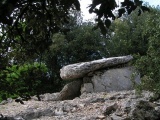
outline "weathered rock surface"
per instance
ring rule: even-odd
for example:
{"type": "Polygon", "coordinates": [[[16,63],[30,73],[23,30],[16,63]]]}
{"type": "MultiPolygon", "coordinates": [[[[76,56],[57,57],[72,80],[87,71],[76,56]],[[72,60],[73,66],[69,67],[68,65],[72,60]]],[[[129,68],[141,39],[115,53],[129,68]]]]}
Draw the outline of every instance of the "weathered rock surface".
{"type": "Polygon", "coordinates": [[[132,58],[132,56],[123,56],[121,57],[116,57],[98,60],[89,62],[74,64],[66,66],[61,69],[61,78],[66,79],[81,78],[81,80],[77,80],[65,85],[63,89],[59,93],[45,94],[40,96],[41,101],[38,101],[37,97],[33,96],[31,100],[25,101],[23,105],[19,103],[13,102],[14,100],[10,99],[3,101],[0,105],[0,120],[160,120],[160,100],[150,102],[150,97],[154,95],[149,92],[144,91],[142,95],[137,95],[133,89],[133,84],[140,82],[140,75],[132,76],[135,71],[133,67],[127,67],[115,68],[115,65],[117,65],[129,62],[132,58]],[[114,69],[108,69],[105,67],[109,67],[114,65],[114,69]],[[123,91],[128,90],[130,91],[123,91]]]}
{"type": "Polygon", "coordinates": [[[85,93],[78,97],[72,100],[56,101],[38,101],[32,100],[24,102],[24,105],[14,102],[8,103],[5,105],[0,105],[0,113],[4,116],[0,116],[1,120],[6,118],[8,120],[159,120],[160,118],[160,100],[150,102],[150,97],[154,95],[153,94],[149,92],[144,91],[141,95],[137,95],[134,90],[130,91],[113,92],[109,93],[105,92],[95,93],[85,93]]]}
{"type": "Polygon", "coordinates": [[[94,91],[93,84],[91,83],[84,83],[81,88],[81,94],[86,93],[93,93],[94,91]]]}
{"type": "Polygon", "coordinates": [[[66,85],[64,87],[60,92],[59,96],[60,100],[65,100],[72,99],[76,97],[80,96],[80,92],[82,81],[78,80],[76,81],[72,81],[74,82],[69,83],[66,85]]]}
{"type": "Polygon", "coordinates": [[[124,67],[122,68],[116,68],[107,70],[103,70],[99,71],[93,73],[92,76],[84,77],[83,79],[84,85],[82,85],[81,92],[81,93],[86,92],[105,92],[115,91],[128,90],[132,90],[134,85],[140,83],[140,75],[138,74],[133,74],[136,73],[134,67],[124,67]],[[88,83],[85,83],[86,82],[88,83]]]}
{"type": "Polygon", "coordinates": [[[116,57],[106,58],[98,60],[88,62],[84,62],[80,63],[72,64],[65,66],[60,70],[60,74],[61,78],[65,80],[70,79],[80,78],[85,76],[88,73],[92,71],[93,71],[104,68],[114,66],[119,64],[123,64],[128,62],[134,58],[130,55],[126,56],[124,56],[116,57]]]}
{"type": "Polygon", "coordinates": [[[0,104],[1,105],[5,105],[5,104],[13,102],[13,99],[11,98],[6,99],[8,100],[3,100],[0,104]]]}
{"type": "MultiPolygon", "coordinates": [[[[61,91],[56,93],[47,93],[43,95],[40,95],[40,99],[43,101],[54,101],[65,100],[69,100],[74,98],[78,96],[80,96],[80,92],[82,81],[78,80],[77,81],[73,81],[65,85],[61,91]]],[[[33,96],[32,99],[38,101],[38,98],[35,96],[33,96]]]]}

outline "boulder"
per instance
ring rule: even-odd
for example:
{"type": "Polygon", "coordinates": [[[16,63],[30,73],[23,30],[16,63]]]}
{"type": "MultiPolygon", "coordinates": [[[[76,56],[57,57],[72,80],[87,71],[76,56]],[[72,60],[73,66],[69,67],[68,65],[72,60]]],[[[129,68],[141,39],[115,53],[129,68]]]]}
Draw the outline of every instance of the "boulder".
{"type": "Polygon", "coordinates": [[[82,81],[78,80],[76,81],[71,82],[67,84],[66,84],[60,92],[58,98],[59,100],[63,100],[74,99],[76,97],[80,96],[80,92],[82,81]]]}
{"type": "Polygon", "coordinates": [[[81,94],[86,92],[87,93],[93,93],[93,84],[91,83],[86,83],[82,85],[81,90],[81,94]]]}
{"type": "MultiPolygon", "coordinates": [[[[92,91],[95,92],[106,92],[115,91],[128,90],[132,90],[134,85],[140,83],[140,76],[139,74],[135,74],[136,72],[134,68],[132,67],[124,67],[122,68],[117,68],[106,70],[98,71],[94,73],[92,77],[90,77],[90,81],[92,84],[92,86],[94,86],[92,91]]],[[[83,92],[87,92],[88,89],[92,88],[90,84],[89,86],[88,83],[84,83],[83,87],[81,89],[81,95],[83,92]],[[87,91],[84,91],[85,90],[87,91]]],[[[83,80],[85,80],[84,78],[83,80]]],[[[87,81],[89,81],[88,79],[87,81]]]]}
{"type": "Polygon", "coordinates": [[[88,62],[84,62],[80,63],[72,64],[65,66],[61,69],[60,70],[60,74],[61,78],[65,80],[70,79],[80,78],[85,76],[87,73],[100,69],[113,66],[126,63],[133,59],[134,58],[130,55],[126,56],[114,57],[109,58],[105,58],[93,61],[88,62]]]}
{"type": "MultiPolygon", "coordinates": [[[[39,96],[42,102],[43,101],[56,101],[65,100],[69,100],[74,99],[74,98],[79,96],[80,94],[80,92],[82,81],[78,80],[74,81],[73,81],[65,85],[61,91],[56,93],[47,93],[39,96]]],[[[32,98],[32,100],[38,101],[38,98],[35,96],[34,96],[30,98],[32,98]]]]}

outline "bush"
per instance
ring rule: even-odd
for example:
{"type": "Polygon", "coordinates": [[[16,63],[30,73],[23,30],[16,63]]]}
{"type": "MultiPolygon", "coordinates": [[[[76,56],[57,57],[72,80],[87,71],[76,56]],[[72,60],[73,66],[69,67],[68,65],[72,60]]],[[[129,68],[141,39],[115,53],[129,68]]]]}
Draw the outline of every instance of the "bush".
{"type": "Polygon", "coordinates": [[[152,91],[157,94],[160,94],[160,40],[159,42],[160,38],[160,10],[158,7],[157,9],[153,9],[151,15],[150,13],[150,17],[147,18],[146,21],[147,28],[145,30],[145,34],[149,34],[148,39],[149,40],[148,45],[147,54],[143,56],[139,56],[137,60],[135,65],[136,65],[140,72],[141,73],[142,81],[141,86],[140,84],[139,89],[142,90],[143,89],[152,91]]]}
{"type": "Polygon", "coordinates": [[[0,88],[0,99],[6,99],[9,97],[10,97],[14,98],[19,96],[23,97],[37,94],[37,95],[45,91],[46,87],[45,86],[47,79],[47,72],[48,70],[44,63],[38,63],[36,62],[32,64],[25,64],[20,66],[16,65],[14,65],[10,67],[8,67],[0,73],[0,79],[1,83],[0,88]]]}

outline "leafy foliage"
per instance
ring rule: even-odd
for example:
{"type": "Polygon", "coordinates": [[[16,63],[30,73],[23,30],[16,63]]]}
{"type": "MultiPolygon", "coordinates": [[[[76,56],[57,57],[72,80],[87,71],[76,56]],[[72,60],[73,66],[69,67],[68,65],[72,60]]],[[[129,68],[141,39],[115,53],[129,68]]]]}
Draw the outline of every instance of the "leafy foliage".
{"type": "Polygon", "coordinates": [[[16,0],[12,1],[8,0],[2,0],[0,3],[0,10],[1,8],[0,17],[0,30],[1,28],[0,39],[1,46],[0,50],[1,54],[0,55],[1,59],[0,60],[1,67],[4,68],[9,65],[9,59],[13,59],[14,57],[14,62],[20,61],[21,62],[26,60],[27,59],[36,59],[37,56],[41,57],[43,52],[50,46],[51,40],[52,33],[63,32],[65,33],[68,29],[64,29],[63,25],[69,23],[69,17],[71,13],[69,12],[72,10],[80,10],[80,5],[78,1],[79,0],[69,0],[71,1],[63,0],[16,0]],[[9,55],[8,51],[10,50],[15,52],[18,54],[15,54],[9,55]],[[6,57],[11,55],[11,58],[6,57]],[[1,63],[6,63],[7,64],[3,64],[1,63]]]}
{"type": "MultiPolygon", "coordinates": [[[[115,13],[114,15],[113,10],[118,7],[115,0],[93,0],[91,5],[88,7],[90,7],[89,12],[91,13],[95,13],[97,15],[96,22],[97,20],[97,25],[98,27],[96,28],[100,28],[103,35],[106,35],[107,31],[107,29],[111,26],[108,24],[109,22],[110,21],[111,23],[111,20],[108,19],[111,18],[109,19],[115,20],[116,18],[115,13]],[[106,23],[107,20],[107,24],[106,23]],[[97,7],[98,6],[100,7],[97,7]]],[[[124,2],[121,2],[121,6],[118,10],[118,14],[117,18],[119,18],[124,14],[126,13],[129,14],[137,8],[139,8],[139,14],[136,15],[138,15],[142,14],[141,13],[146,11],[150,11],[151,10],[147,7],[142,5],[143,2],[139,0],[133,0],[135,1],[128,0],[124,0],[124,2]]]]}
{"type": "Polygon", "coordinates": [[[110,27],[111,30],[108,36],[106,43],[107,50],[109,54],[109,56],[115,56],[131,54],[134,55],[134,64],[137,68],[140,71],[142,80],[141,84],[137,87],[139,91],[140,90],[148,90],[152,91],[156,93],[160,96],[160,79],[159,81],[160,75],[160,45],[159,39],[160,37],[160,29],[159,25],[160,15],[160,11],[159,7],[155,8],[150,8],[150,13],[144,13],[140,16],[136,16],[139,11],[138,9],[133,13],[129,16],[125,16],[120,19],[114,21],[110,27]]]}
{"type": "MultiPolygon", "coordinates": [[[[48,76],[40,76],[39,77],[39,70],[33,70],[36,72],[33,74],[38,74],[39,78],[34,78],[39,80],[41,82],[37,83],[38,82],[33,83],[35,87],[33,91],[28,91],[28,88],[23,86],[30,83],[26,83],[26,79],[21,86],[20,84],[18,89],[23,89],[24,94],[36,94],[48,92],[56,92],[60,90],[62,86],[62,81],[59,74],[59,71],[63,64],[58,61],[61,60],[61,49],[56,48],[55,47],[53,51],[49,51],[49,47],[52,43],[52,39],[56,40],[51,35],[55,33],[51,31],[48,40],[44,36],[46,33],[45,29],[37,29],[36,26],[30,26],[26,21],[21,23],[21,25],[25,28],[22,31],[23,38],[26,40],[28,39],[30,41],[27,41],[29,44],[24,43],[16,32],[16,30],[14,36],[16,37],[13,39],[5,37],[7,39],[2,39],[2,48],[0,48],[0,50],[2,50],[0,54],[2,57],[2,59],[0,59],[0,66],[3,73],[6,69],[6,65],[8,69],[13,67],[11,66],[17,66],[17,71],[21,65],[24,67],[25,63],[28,67],[30,62],[31,66],[35,60],[36,61],[40,63],[44,62],[47,68],[47,75],[48,76]],[[37,36],[37,33],[30,34],[29,32],[25,32],[28,28],[28,26],[32,27],[32,28],[31,32],[34,28],[34,30],[43,33],[39,36],[37,36]],[[36,85],[41,86],[42,84],[44,85],[40,91],[38,86],[37,88],[36,85]],[[40,41],[38,40],[44,40],[44,43],[38,44],[40,41]],[[5,44],[9,44],[10,46],[9,47],[5,44]],[[6,50],[3,48],[7,47],[7,49],[6,50]],[[20,43],[18,43],[14,41],[18,41],[20,43]],[[36,93],[37,90],[40,93],[36,93]],[[40,47],[43,46],[45,47],[40,47]],[[33,48],[36,47],[38,48],[33,48]]],[[[70,23],[63,26],[66,29],[71,29],[75,26],[82,23],[81,22],[82,19],[79,12],[72,11],[72,13],[70,16],[70,23]]],[[[6,95],[3,95],[9,97],[11,93],[10,92],[10,85],[8,89],[5,74],[1,76],[1,81],[5,82],[4,83],[2,88],[0,91],[6,95]],[[3,88],[7,88],[5,89],[3,91],[3,88]]],[[[60,38],[58,38],[59,41],[53,41],[53,45],[56,46],[56,45],[60,48],[64,48],[63,42],[60,41],[60,38]],[[61,46],[58,45],[61,44],[61,46]]],[[[16,94],[16,96],[21,94],[17,88],[14,88],[17,90],[12,92],[16,94]]],[[[24,75],[25,76],[29,74],[30,73],[26,73],[32,70],[28,69],[24,75]]],[[[16,82],[21,83],[21,79],[18,78],[17,80],[16,78],[16,82]]],[[[62,33],[65,37],[65,32],[59,32],[59,34],[62,33]]],[[[46,71],[42,71],[42,73],[40,73],[40,75],[44,72],[46,75],[46,71]]],[[[27,80],[31,79],[30,77],[26,77],[27,80]]],[[[48,25],[44,27],[48,28],[48,25]]],[[[10,73],[5,73],[8,74],[12,74],[10,73]]],[[[39,27],[41,26],[37,24],[39,27]]],[[[23,76],[22,74],[19,76],[23,76]]],[[[9,81],[9,83],[11,82],[13,81],[9,81]]],[[[5,28],[4,31],[5,33],[5,28]]]]}
{"type": "MultiPolygon", "coordinates": [[[[1,8],[0,17],[0,26],[1,30],[0,39],[0,53],[1,51],[0,58],[1,56],[0,63],[1,69],[4,69],[5,67],[10,65],[10,59],[14,58],[14,62],[17,64],[29,59],[37,59],[38,55],[40,60],[43,53],[50,45],[52,41],[52,34],[57,33],[62,33],[66,34],[70,28],[66,27],[66,23],[67,24],[71,22],[70,17],[72,14],[72,10],[80,10],[80,5],[78,0],[69,0],[71,1],[63,0],[16,0],[12,1],[6,0],[2,0],[0,3],[0,10],[1,8]],[[8,51],[13,51],[17,54],[8,53],[8,51]]],[[[97,14],[98,19],[96,19],[97,23],[96,27],[94,29],[100,28],[102,35],[106,35],[110,26],[111,22],[109,18],[115,19],[112,10],[116,8],[115,0],[93,0],[91,5],[89,11],[97,14]],[[95,6],[100,5],[99,9],[95,6]]],[[[147,7],[143,6],[141,1],[137,0],[133,2],[129,0],[125,0],[122,4],[123,8],[119,10],[119,17],[127,10],[134,10],[135,6],[139,6],[144,9],[143,11],[147,10],[147,7]]]]}
{"type": "Polygon", "coordinates": [[[25,97],[27,96],[36,94],[37,95],[41,93],[45,92],[45,88],[47,75],[47,71],[48,71],[45,64],[42,63],[40,64],[36,62],[32,64],[25,64],[20,66],[16,65],[10,66],[12,67],[7,67],[5,70],[1,71],[0,76],[1,85],[0,86],[0,97],[1,99],[5,99],[9,97],[16,97],[18,96],[25,97]]]}
{"type": "MultiPolygon", "coordinates": [[[[0,22],[4,24],[12,25],[15,18],[14,18],[15,16],[10,15],[15,12],[16,16],[18,16],[14,23],[15,25],[17,21],[18,23],[18,20],[23,18],[25,14],[29,11],[31,11],[37,14],[38,12],[41,13],[47,13],[48,17],[49,17],[51,13],[50,12],[51,9],[49,8],[52,8],[55,15],[56,20],[60,19],[60,17],[64,18],[66,20],[65,18],[68,13],[70,8],[78,10],[80,10],[80,5],[78,0],[73,0],[69,1],[65,0],[53,0],[55,1],[49,0],[16,0],[12,1],[6,0],[2,0],[0,3],[0,8],[2,11],[0,15],[0,22]]],[[[32,17],[32,14],[31,15],[32,17]]]]}
{"type": "Polygon", "coordinates": [[[115,20],[110,27],[111,30],[108,33],[107,39],[106,42],[106,49],[108,52],[107,56],[111,56],[109,57],[115,56],[119,56],[131,54],[133,55],[134,54],[146,55],[147,53],[149,37],[148,39],[149,34],[145,34],[146,28],[148,27],[144,21],[145,18],[150,16],[148,15],[150,14],[146,13],[142,14],[141,16],[137,16],[138,11],[137,10],[129,16],[126,16],[120,19],[115,20]]]}
{"type": "Polygon", "coordinates": [[[143,6],[141,0],[134,0],[134,3],[130,0],[125,0],[120,4],[122,5],[118,12],[117,18],[122,18],[117,20],[115,14],[114,16],[113,11],[117,6],[114,0],[94,0],[90,6],[89,12],[97,14],[95,29],[96,31],[92,31],[94,24],[92,23],[81,23],[81,17],[77,16],[76,20],[73,18],[75,10],[80,10],[80,5],[78,0],[31,0],[17,0],[13,1],[5,0],[1,0],[0,5],[1,12],[0,13],[0,59],[0,83],[1,81],[0,90],[1,99],[5,99],[10,96],[15,97],[19,95],[24,96],[49,92],[58,91],[61,87],[63,83],[59,75],[59,69],[64,65],[73,63],[98,59],[104,57],[132,54],[139,54],[136,63],[142,75],[143,82],[141,87],[158,92],[160,91],[159,88],[159,46],[159,9],[153,10],[145,6],[143,6]],[[152,14],[140,14],[145,11],[151,11],[152,14]],[[111,19],[116,21],[111,25],[111,19]],[[37,61],[42,64],[33,63],[33,61],[37,61]],[[132,16],[125,16],[126,13],[132,16]],[[104,35],[106,35],[105,37],[100,34],[100,32],[104,35]],[[100,8],[96,8],[99,4],[100,8]],[[96,29],[100,27],[100,31],[96,29]],[[140,18],[136,15],[141,15],[140,18]],[[137,12],[132,13],[133,10],[137,12]]]}
{"type": "Polygon", "coordinates": [[[105,56],[107,52],[106,49],[106,41],[105,37],[101,36],[100,32],[99,30],[95,31],[92,31],[93,24],[91,23],[85,23],[80,27],[76,28],[75,30],[68,33],[66,37],[66,38],[68,42],[68,53],[70,53],[69,56],[71,63],[73,63],[83,61],[88,61],[101,58],[105,56]]]}
{"type": "Polygon", "coordinates": [[[158,94],[160,94],[160,59],[160,44],[159,40],[160,36],[160,26],[159,28],[160,21],[159,23],[160,17],[160,10],[158,7],[151,12],[153,12],[150,16],[145,19],[145,23],[147,26],[144,34],[148,35],[149,43],[147,51],[147,54],[144,56],[139,56],[139,58],[136,63],[137,67],[140,71],[142,75],[142,83],[140,87],[140,89],[143,89],[150,90],[158,94]]]}
{"type": "Polygon", "coordinates": [[[82,23],[81,25],[77,25],[73,26],[72,30],[67,33],[66,35],[60,33],[54,34],[53,33],[52,39],[52,43],[50,47],[49,51],[47,51],[43,58],[50,72],[49,73],[53,82],[55,82],[52,84],[56,84],[56,86],[60,85],[59,88],[64,85],[64,81],[61,80],[59,71],[62,67],[62,66],[70,64],[79,62],[83,62],[92,60],[99,59],[106,56],[107,55],[106,44],[105,45],[106,39],[102,36],[101,35],[99,30],[94,31],[92,30],[93,26],[93,23],[82,23]]]}

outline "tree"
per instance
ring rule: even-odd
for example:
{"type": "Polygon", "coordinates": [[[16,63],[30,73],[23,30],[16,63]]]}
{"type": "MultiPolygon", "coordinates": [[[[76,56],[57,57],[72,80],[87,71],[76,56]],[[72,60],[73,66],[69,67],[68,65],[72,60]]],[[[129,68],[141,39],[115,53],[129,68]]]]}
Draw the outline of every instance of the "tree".
{"type": "Polygon", "coordinates": [[[118,16],[115,16],[113,12],[115,12],[112,10],[115,10],[117,6],[116,1],[114,0],[93,0],[91,5],[90,6],[89,12],[91,13],[95,13],[97,16],[96,20],[97,22],[97,26],[94,28],[100,28],[103,35],[104,33],[104,36],[107,32],[107,28],[109,28],[111,24],[111,20],[108,18],[112,18],[110,19],[115,20],[116,18],[120,18],[121,16],[127,12],[127,14],[129,14],[137,8],[139,8],[139,13],[136,15],[140,15],[143,12],[147,11],[151,11],[147,7],[142,5],[143,2],[139,0],[133,0],[135,1],[129,0],[124,0],[124,2],[121,2],[121,8],[118,9],[118,16]],[[99,5],[99,8],[96,7],[99,5]]]}
{"type": "MultiPolygon", "coordinates": [[[[10,32],[7,33],[7,36],[0,36],[5,38],[6,39],[2,39],[2,47],[0,48],[1,52],[0,55],[3,57],[0,60],[1,74],[9,68],[14,68],[14,66],[22,67],[26,64],[32,64],[35,62],[39,62],[41,66],[43,60],[46,64],[47,62],[48,61],[44,61],[44,54],[48,52],[49,47],[52,43],[52,36],[54,33],[50,32],[50,36],[46,37],[42,35],[46,35],[48,31],[45,30],[51,26],[44,26],[44,24],[42,26],[37,24],[36,27],[31,26],[31,25],[29,19],[27,23],[26,19],[24,22],[19,23],[20,27],[22,27],[21,34],[24,40],[29,40],[25,42],[24,42],[16,31],[15,27],[12,32],[16,34],[10,36],[10,32]],[[31,28],[32,33],[27,32],[28,28],[29,30],[31,28]],[[44,29],[38,29],[36,28],[37,26],[41,28],[42,27],[43,28],[44,27],[44,29]],[[40,41],[42,42],[43,41],[45,43],[39,43],[40,41]],[[36,31],[35,33],[32,31],[36,31]],[[9,46],[7,45],[5,44],[9,44],[9,46]]],[[[40,80],[36,80],[36,82],[33,82],[33,86],[37,86],[35,85],[38,81],[40,84],[38,85],[44,85],[43,89],[38,93],[49,92],[55,92],[60,90],[61,86],[58,72],[60,68],[56,66],[58,64],[56,63],[55,62],[55,57],[51,58],[47,58],[51,61],[49,65],[49,69],[50,68],[55,65],[54,69],[50,69],[47,72],[48,76],[47,77],[41,76],[41,78],[37,78],[40,80]],[[53,77],[49,75],[51,71],[52,73],[53,77]]],[[[23,89],[24,85],[26,85],[25,88],[30,87],[25,84],[25,80],[26,81],[30,81],[33,75],[31,75],[27,72],[30,72],[30,68],[28,71],[26,69],[26,74],[20,75],[22,76],[17,78],[15,81],[13,76],[9,82],[10,83],[15,83],[15,85],[17,81],[17,86],[16,88],[13,86],[9,86],[9,88],[15,88],[13,92],[15,92],[16,95],[19,94],[17,88],[22,89],[23,89]],[[18,79],[24,77],[27,73],[28,75],[27,77],[23,79],[18,79]],[[18,86],[20,82],[24,83],[20,86],[18,86]]],[[[64,24],[63,28],[66,29],[70,29],[81,21],[80,19],[81,17],[79,13],[74,11],[69,11],[73,13],[68,16],[73,18],[70,19],[70,24],[64,24]]],[[[6,84],[0,84],[3,86],[0,88],[8,88],[7,86],[7,82],[5,74],[4,74],[0,76],[0,79],[1,83],[6,83],[6,84]]],[[[35,91],[42,87],[32,87],[34,88],[29,90],[25,89],[28,94],[28,92],[31,94],[36,93],[35,91]]],[[[9,95],[8,90],[4,89],[5,90],[0,90],[0,91],[4,91],[1,93],[5,93],[6,90],[9,95]]],[[[37,76],[40,76],[38,72],[39,71],[33,70],[36,72],[37,76]]],[[[65,35],[65,32],[58,31],[60,32],[58,33],[64,33],[65,35]]],[[[5,29],[1,32],[5,33],[5,29]]],[[[18,68],[12,73],[16,73],[15,72],[18,68]]],[[[53,29],[54,31],[54,26],[53,29]]]]}
{"type": "Polygon", "coordinates": [[[160,73],[160,44],[159,40],[160,36],[160,26],[159,28],[160,20],[160,8],[158,7],[154,9],[152,9],[152,14],[149,15],[144,21],[146,25],[145,27],[144,34],[148,36],[148,40],[147,54],[142,56],[137,57],[139,58],[136,62],[137,68],[140,70],[142,78],[142,82],[140,88],[142,89],[146,89],[154,92],[158,94],[159,97],[160,95],[160,73]]]}
{"type": "MultiPolygon", "coordinates": [[[[71,16],[73,15],[73,11],[80,10],[80,5],[78,0],[69,0],[71,1],[63,0],[16,0],[12,1],[8,0],[2,0],[0,3],[0,10],[1,8],[0,17],[0,71],[6,70],[7,67],[12,67],[12,65],[23,65],[26,61],[31,64],[36,61],[40,62],[44,61],[48,63],[43,56],[47,52],[53,48],[55,50],[52,49],[53,55],[47,55],[51,58],[47,61],[52,61],[50,66],[55,65],[50,69],[54,77],[59,79],[58,72],[61,66],[65,64],[82,61],[87,61],[92,59],[96,59],[106,55],[106,48],[99,48],[95,45],[100,45],[104,47],[107,45],[105,40],[102,36],[98,36],[96,31],[91,31],[90,27],[83,26],[82,29],[76,28],[69,25],[72,21],[71,16]],[[78,35],[79,32],[83,33],[85,38],[90,38],[90,41],[84,41],[83,40],[83,37],[78,35]],[[81,55],[80,57],[77,55],[76,48],[81,55]],[[98,39],[104,41],[102,42],[98,41],[94,39],[94,37],[98,39]],[[84,34],[83,29],[87,29],[84,34]],[[91,37],[93,33],[96,36],[91,37]],[[72,31],[72,27],[76,30],[72,31]],[[80,44],[75,44],[78,42],[80,44]],[[67,56],[69,54],[70,58],[67,56]],[[55,42],[55,44],[51,43],[55,42]],[[71,55],[68,53],[72,53],[71,55]],[[77,34],[77,36],[74,35],[77,34]]],[[[100,28],[102,34],[105,35],[107,31],[111,24],[111,20],[108,18],[116,19],[112,11],[116,8],[115,0],[93,0],[90,6],[89,12],[97,14],[97,26],[93,29],[100,28]],[[99,5],[101,6],[99,8],[95,7],[99,5]]],[[[119,14],[118,18],[127,10],[128,14],[132,11],[138,6],[140,7],[139,12],[147,10],[148,11],[150,10],[143,6],[139,0],[134,0],[134,2],[129,0],[125,0],[122,4],[122,8],[118,10],[119,14]]],[[[3,78],[0,77],[0,80],[3,80],[3,78]]]]}
{"type": "MultiPolygon", "coordinates": [[[[80,4],[78,0],[69,0],[71,1],[63,0],[53,0],[55,1],[49,0],[16,0],[12,1],[6,0],[2,0],[0,3],[0,8],[2,11],[0,14],[0,23],[12,26],[9,31],[10,31],[15,27],[21,38],[24,41],[20,32],[19,27],[22,28],[22,26],[18,27],[18,23],[22,22],[27,21],[27,17],[33,24],[33,22],[39,24],[39,25],[44,22],[48,24],[48,21],[50,26],[54,26],[54,30],[57,31],[61,30],[61,24],[70,22],[68,20],[68,16],[70,13],[70,8],[73,9],[80,10],[80,4]],[[43,16],[43,21],[40,20],[39,22],[30,19],[42,19],[43,16]]],[[[101,29],[102,33],[106,33],[106,29],[104,29],[109,27],[111,22],[108,18],[112,18],[114,21],[116,17],[113,13],[112,10],[114,10],[117,6],[115,0],[93,0],[89,10],[90,13],[94,13],[98,16],[96,20],[98,22],[97,26],[101,29]],[[100,6],[101,7],[97,8],[96,8],[99,4],[100,6]],[[101,18],[104,18],[102,22],[101,18]],[[103,21],[104,21],[105,25],[104,27],[103,21]]],[[[142,6],[142,1],[138,0],[134,0],[134,3],[130,0],[123,0],[125,1],[121,3],[123,7],[118,10],[118,17],[121,17],[127,10],[128,14],[129,14],[139,6],[140,7],[139,11],[139,15],[143,11],[149,11],[148,7],[142,6]]],[[[49,28],[49,33],[51,29],[52,28],[49,28]]]]}
{"type": "MultiPolygon", "coordinates": [[[[41,93],[45,91],[51,92],[55,92],[59,91],[64,84],[61,78],[60,79],[60,75],[59,71],[61,67],[67,64],[69,64],[77,62],[88,61],[101,58],[105,56],[106,56],[107,53],[105,45],[106,40],[104,36],[101,35],[99,30],[97,30],[93,31],[92,29],[94,24],[90,22],[89,23],[85,23],[81,22],[82,20],[81,16],[79,12],[72,11],[71,17],[70,19],[70,23],[63,26],[65,29],[69,29],[71,30],[66,33],[62,33],[62,32],[52,34],[51,39],[52,41],[48,48],[46,48],[44,52],[40,54],[33,54],[33,52],[31,56],[25,54],[20,54],[18,47],[11,46],[11,52],[7,53],[10,57],[9,60],[13,59],[11,66],[11,68],[15,66],[24,66],[24,64],[32,64],[36,61],[41,63],[42,62],[45,64],[48,69],[47,74],[47,78],[43,77],[38,79],[40,83],[38,86],[42,85],[41,83],[45,86],[41,93]],[[23,56],[21,55],[25,55],[24,56],[26,60],[24,61],[18,56],[23,56]],[[44,83],[44,81],[48,81],[45,84],[44,83]],[[49,83],[51,84],[46,84],[49,83]]],[[[15,82],[24,83],[22,85],[15,89],[16,90],[15,94],[19,94],[17,91],[20,89],[23,89],[23,86],[27,84],[23,81],[28,81],[31,79],[29,76],[24,75],[23,77],[27,78],[27,80],[21,81],[20,79],[16,79],[16,82],[13,77],[11,78],[10,83],[17,83],[15,82]]],[[[29,93],[37,93],[35,92],[38,88],[39,87],[34,87],[33,92],[32,89],[29,93]]],[[[2,75],[0,78],[1,81],[6,81],[6,77],[2,75]]],[[[21,50],[25,50],[26,49],[26,45],[22,46],[21,45],[21,50]]],[[[25,89],[25,93],[28,93],[28,89],[25,89]]],[[[28,75],[28,73],[26,73],[31,71],[30,70],[25,73],[28,75]]],[[[4,84],[3,88],[4,87],[8,84],[4,84]]],[[[37,86],[34,83],[33,84],[33,86],[37,86]]],[[[3,70],[4,72],[8,67],[3,70]]],[[[15,71],[19,71],[17,68],[15,71]]],[[[10,87],[14,89],[14,86],[10,87]]],[[[28,87],[26,85],[25,88],[27,88],[28,87]]],[[[30,88],[31,85],[28,86],[30,88]]],[[[22,74],[21,77],[22,79],[22,74]]]]}
{"type": "MultiPolygon", "coordinates": [[[[71,14],[71,10],[80,10],[80,4],[78,0],[69,0],[71,1],[63,0],[16,0],[12,1],[8,0],[2,0],[0,3],[0,10],[1,8],[0,17],[0,22],[1,32],[0,36],[1,50],[1,63],[7,63],[5,64],[1,65],[3,69],[7,64],[8,66],[9,61],[7,55],[9,50],[17,51],[17,53],[20,53],[18,57],[22,62],[26,59],[33,58],[38,55],[41,57],[43,52],[51,43],[51,38],[52,34],[60,32],[65,33],[70,30],[64,27],[64,24],[71,22],[69,16],[71,14]]],[[[109,26],[110,26],[111,22],[109,18],[115,19],[116,17],[112,11],[117,7],[115,0],[93,0],[90,6],[89,12],[97,14],[97,26],[94,28],[100,28],[103,35],[105,35],[109,26]],[[99,8],[95,7],[99,5],[101,6],[99,8]]],[[[126,10],[130,14],[137,6],[141,6],[139,12],[144,11],[149,9],[144,6],[142,6],[142,2],[138,0],[134,0],[134,2],[129,0],[125,0],[121,3],[123,7],[118,10],[119,14],[119,18],[126,10]]],[[[13,55],[15,60],[16,57],[13,55]]]]}
{"type": "Polygon", "coordinates": [[[59,33],[53,34],[52,41],[49,51],[46,52],[43,59],[49,69],[50,72],[49,72],[52,82],[53,80],[53,85],[60,86],[59,88],[61,88],[62,85],[63,87],[63,81],[61,80],[59,70],[65,65],[71,64],[79,62],[83,62],[92,60],[99,59],[103,57],[106,57],[107,53],[106,47],[106,38],[101,35],[99,30],[95,30],[95,31],[92,30],[93,26],[93,23],[81,23],[79,26],[79,24],[72,26],[72,30],[67,33],[66,35],[62,33],[59,33]]]}
{"type": "Polygon", "coordinates": [[[138,10],[137,10],[133,13],[129,15],[131,16],[125,16],[120,19],[115,20],[110,27],[111,30],[108,35],[109,35],[109,37],[106,44],[107,44],[107,48],[109,52],[110,56],[116,56],[132,54],[136,54],[145,55],[147,54],[148,44],[150,34],[147,34],[145,33],[147,28],[148,28],[148,24],[146,24],[146,20],[151,14],[155,14],[153,13],[145,13],[140,16],[137,16],[138,10]]]}
{"type": "Polygon", "coordinates": [[[101,35],[99,30],[93,31],[92,29],[94,25],[94,24],[89,22],[87,23],[82,23],[81,25],[77,26],[65,35],[61,34],[54,34],[52,39],[53,43],[50,47],[50,49],[54,52],[52,52],[53,54],[57,53],[61,58],[62,59],[58,61],[62,64],[62,66],[69,64],[77,62],[88,61],[96,59],[99,59],[106,56],[107,53],[106,48],[106,38],[101,35]],[[60,61],[63,60],[65,61],[60,61]]]}
{"type": "Polygon", "coordinates": [[[8,53],[9,50],[15,51],[20,54],[16,56],[12,54],[12,59],[13,57],[15,62],[17,59],[21,59],[21,61],[25,61],[27,59],[31,58],[35,58],[35,54],[41,56],[41,54],[50,45],[51,41],[51,37],[53,33],[61,32],[65,32],[68,30],[63,28],[63,24],[69,23],[69,17],[71,8],[72,9],[80,10],[80,6],[78,0],[73,0],[68,2],[67,0],[17,0],[13,1],[7,0],[2,0],[0,3],[0,10],[1,8],[0,17],[0,22],[1,32],[0,36],[1,50],[1,54],[0,54],[2,59],[0,59],[1,67],[4,69],[6,65],[8,65],[9,62],[8,53]],[[5,63],[4,65],[5,61],[7,61],[6,64],[5,63]]]}

